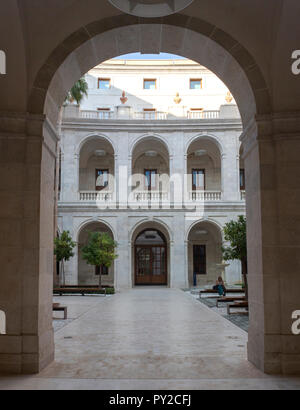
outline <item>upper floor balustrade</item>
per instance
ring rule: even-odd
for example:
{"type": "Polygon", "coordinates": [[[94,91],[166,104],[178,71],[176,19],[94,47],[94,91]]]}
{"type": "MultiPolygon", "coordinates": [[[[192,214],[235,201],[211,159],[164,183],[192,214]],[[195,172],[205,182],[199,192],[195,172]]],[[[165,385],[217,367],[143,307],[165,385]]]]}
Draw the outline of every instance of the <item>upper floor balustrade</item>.
{"type": "MultiPolygon", "coordinates": [[[[127,119],[138,120],[172,120],[181,118],[188,119],[220,119],[220,111],[216,110],[211,110],[209,111],[188,111],[186,117],[178,117],[172,114],[166,112],[156,111],[151,111],[131,112],[127,119]]],[[[105,120],[124,119],[124,116],[120,116],[117,111],[101,111],[81,110],[79,116],[81,118],[88,119],[105,120]]]]}
{"type": "Polygon", "coordinates": [[[143,111],[135,111],[132,107],[124,105],[114,107],[114,109],[82,110],[76,105],[69,105],[64,108],[64,118],[77,118],[95,120],[141,120],[145,121],[150,120],[203,120],[240,119],[239,111],[236,105],[230,104],[222,105],[219,110],[191,109],[187,109],[175,107],[175,108],[170,107],[169,111],[163,111],[152,109],[146,109],[143,111]]]}

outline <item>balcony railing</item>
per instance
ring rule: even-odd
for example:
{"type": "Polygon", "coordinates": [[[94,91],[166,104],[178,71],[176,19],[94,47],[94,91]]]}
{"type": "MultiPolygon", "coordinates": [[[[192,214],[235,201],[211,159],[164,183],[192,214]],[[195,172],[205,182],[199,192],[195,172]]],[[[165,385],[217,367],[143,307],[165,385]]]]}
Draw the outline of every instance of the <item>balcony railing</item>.
{"type": "Polygon", "coordinates": [[[221,201],[222,199],[222,192],[220,191],[193,191],[189,192],[189,200],[192,201],[221,201]]]}
{"type": "Polygon", "coordinates": [[[80,111],[80,116],[81,118],[92,119],[106,120],[113,119],[114,117],[114,112],[110,111],[93,111],[83,110],[85,111],[80,111]]]}
{"type": "Polygon", "coordinates": [[[152,112],[136,112],[133,114],[133,118],[139,120],[166,120],[168,116],[169,115],[165,112],[154,111],[152,112]]]}
{"type": "MultiPolygon", "coordinates": [[[[170,197],[169,192],[165,191],[134,191],[130,193],[130,194],[128,199],[129,203],[138,203],[152,201],[152,202],[169,201],[170,197]]],[[[90,202],[113,203],[115,199],[114,193],[110,191],[80,191],[78,195],[79,202],[90,202]]],[[[222,191],[189,191],[188,194],[188,201],[207,202],[222,201],[222,191]]],[[[245,191],[241,191],[241,201],[245,201],[246,197],[245,191]]],[[[60,196],[58,200],[61,200],[61,194],[60,196]]]]}
{"type": "Polygon", "coordinates": [[[220,111],[212,111],[214,110],[208,111],[204,111],[204,110],[202,111],[189,111],[188,114],[188,119],[216,119],[220,118],[220,111]]]}
{"type": "Polygon", "coordinates": [[[136,191],[132,193],[133,200],[136,202],[153,201],[167,201],[169,197],[169,196],[168,192],[156,191],[136,191]]]}
{"type": "Polygon", "coordinates": [[[100,191],[81,191],[79,194],[79,200],[83,202],[109,202],[113,200],[113,193],[108,191],[98,192],[100,191]]]}
{"type": "MultiPolygon", "coordinates": [[[[182,116],[178,117],[173,115],[166,112],[156,111],[144,112],[130,112],[128,119],[139,120],[161,120],[196,119],[220,119],[220,111],[191,111],[186,114],[186,116],[182,116]]],[[[123,119],[127,118],[123,116],[119,116],[117,112],[113,111],[101,111],[83,110],[79,112],[79,118],[90,119],[104,120],[123,119]]]]}

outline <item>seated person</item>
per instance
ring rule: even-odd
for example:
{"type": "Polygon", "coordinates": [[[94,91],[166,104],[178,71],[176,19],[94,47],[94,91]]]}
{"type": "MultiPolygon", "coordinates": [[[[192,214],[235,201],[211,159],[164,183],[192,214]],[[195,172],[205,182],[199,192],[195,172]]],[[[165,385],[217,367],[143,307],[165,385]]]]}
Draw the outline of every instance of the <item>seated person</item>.
{"type": "Polygon", "coordinates": [[[221,296],[225,297],[226,295],[226,288],[223,280],[222,277],[218,277],[217,282],[216,280],[216,284],[213,288],[213,290],[217,290],[220,296],[221,296]]]}

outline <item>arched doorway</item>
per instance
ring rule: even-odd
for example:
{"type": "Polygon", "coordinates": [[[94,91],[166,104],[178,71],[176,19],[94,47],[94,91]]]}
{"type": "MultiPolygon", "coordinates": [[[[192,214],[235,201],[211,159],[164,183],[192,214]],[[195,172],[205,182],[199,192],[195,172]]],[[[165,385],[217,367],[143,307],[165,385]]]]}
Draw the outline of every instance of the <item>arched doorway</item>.
{"type": "Polygon", "coordinates": [[[168,266],[167,257],[168,259],[167,242],[163,233],[158,230],[146,229],[138,235],[135,241],[134,251],[135,257],[135,285],[167,285],[168,279],[168,266]]]}
{"type": "Polygon", "coordinates": [[[103,286],[114,286],[115,278],[115,263],[110,268],[102,267],[95,267],[87,264],[85,260],[82,257],[82,248],[87,245],[89,238],[89,233],[92,232],[106,233],[110,235],[114,240],[114,236],[112,230],[105,224],[101,222],[91,222],[84,226],[80,231],[78,237],[78,285],[83,286],[99,286],[99,275],[101,275],[101,282],[103,286]]]}
{"type": "Polygon", "coordinates": [[[137,224],[132,230],[130,234],[131,248],[131,268],[132,282],[133,286],[139,286],[143,285],[148,286],[154,285],[169,286],[171,282],[171,247],[172,235],[168,226],[157,220],[151,221],[144,221],[137,224]]]}
{"type": "Polygon", "coordinates": [[[217,265],[222,263],[222,253],[221,249],[222,243],[222,234],[220,228],[215,224],[208,221],[200,221],[190,228],[188,236],[188,277],[190,286],[202,286],[211,285],[215,282],[217,277],[220,276],[220,270],[217,265]]]}

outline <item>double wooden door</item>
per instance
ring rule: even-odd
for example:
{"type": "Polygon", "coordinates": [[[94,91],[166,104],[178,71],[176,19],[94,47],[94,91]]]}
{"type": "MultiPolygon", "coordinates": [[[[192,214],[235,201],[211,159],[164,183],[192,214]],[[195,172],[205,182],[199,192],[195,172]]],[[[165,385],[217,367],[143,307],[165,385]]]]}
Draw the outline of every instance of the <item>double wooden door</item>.
{"type": "Polygon", "coordinates": [[[167,247],[164,245],[135,245],[135,285],[167,285],[168,280],[167,275],[167,247]]]}

